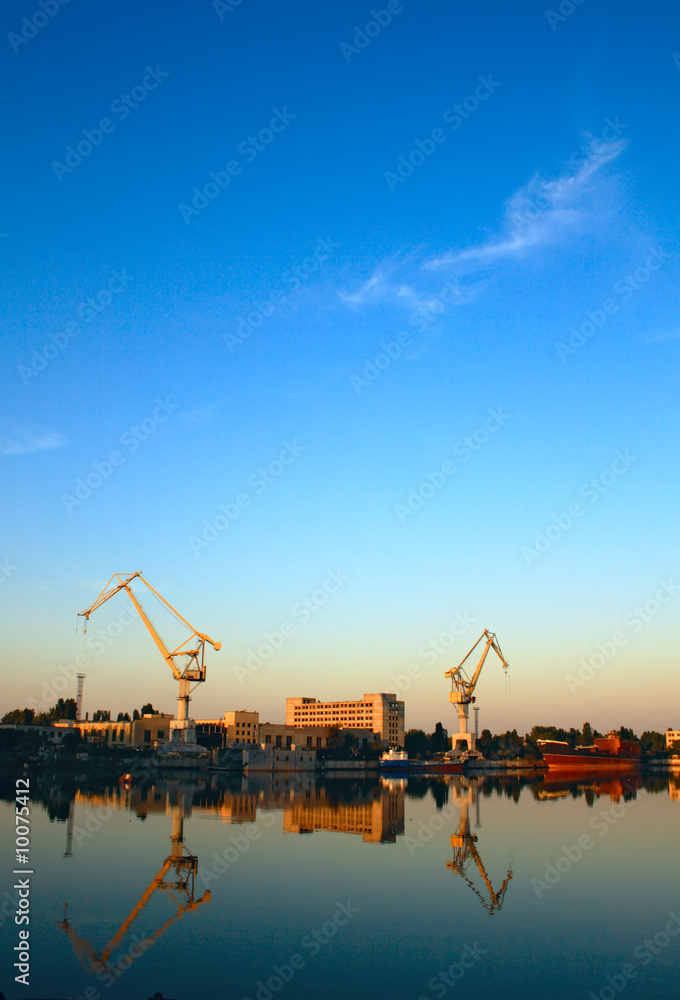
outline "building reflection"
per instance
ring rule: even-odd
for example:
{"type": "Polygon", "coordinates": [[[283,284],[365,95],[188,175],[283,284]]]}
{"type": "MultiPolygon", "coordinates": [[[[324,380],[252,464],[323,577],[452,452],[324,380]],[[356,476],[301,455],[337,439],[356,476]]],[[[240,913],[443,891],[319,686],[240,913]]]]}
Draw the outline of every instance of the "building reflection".
{"type": "Polygon", "coordinates": [[[404,834],[404,786],[385,782],[377,786],[370,786],[360,791],[354,790],[351,798],[343,798],[331,784],[306,790],[283,808],[283,831],[296,834],[310,833],[317,830],[360,835],[365,843],[395,843],[397,837],[404,834]]]}

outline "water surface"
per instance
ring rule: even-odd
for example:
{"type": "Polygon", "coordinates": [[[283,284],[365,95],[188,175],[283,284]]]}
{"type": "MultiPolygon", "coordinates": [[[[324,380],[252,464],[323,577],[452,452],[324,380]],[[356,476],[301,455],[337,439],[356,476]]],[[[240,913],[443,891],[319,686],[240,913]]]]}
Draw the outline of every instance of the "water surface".
{"type": "MultiPolygon", "coordinates": [[[[34,775],[31,790],[31,987],[13,983],[12,958],[17,928],[4,917],[1,980],[6,997],[148,998],[158,991],[177,1000],[205,997],[269,1000],[275,996],[415,1000],[471,992],[482,997],[524,1000],[626,996],[640,1000],[680,994],[680,778],[666,775],[562,781],[503,777],[474,780],[456,776],[319,779],[308,773],[281,777],[159,772],[145,782],[127,787],[85,776],[34,775]]],[[[4,778],[2,810],[6,844],[3,893],[12,887],[14,776],[4,778]]]]}

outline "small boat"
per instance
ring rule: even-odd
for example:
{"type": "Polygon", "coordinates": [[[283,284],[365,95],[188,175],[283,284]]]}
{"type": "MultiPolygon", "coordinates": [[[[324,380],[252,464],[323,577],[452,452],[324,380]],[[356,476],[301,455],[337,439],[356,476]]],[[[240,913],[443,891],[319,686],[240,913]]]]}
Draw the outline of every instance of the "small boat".
{"type": "Polygon", "coordinates": [[[400,748],[390,748],[387,752],[383,753],[380,758],[380,768],[393,771],[398,770],[408,770],[409,766],[409,762],[408,753],[404,750],[400,748]]]}

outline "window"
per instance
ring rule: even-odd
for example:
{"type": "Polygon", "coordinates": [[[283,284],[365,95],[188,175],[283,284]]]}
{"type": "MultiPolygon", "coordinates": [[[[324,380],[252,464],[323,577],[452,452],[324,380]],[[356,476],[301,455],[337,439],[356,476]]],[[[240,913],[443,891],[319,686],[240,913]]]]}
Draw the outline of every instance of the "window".
{"type": "Polygon", "coordinates": [[[267,734],[265,737],[265,743],[270,744],[271,744],[271,734],[267,734]]]}
{"type": "Polygon", "coordinates": [[[280,735],[276,735],[276,747],[280,748],[282,744],[282,739],[280,735]]]}
{"type": "Polygon", "coordinates": [[[144,742],[150,742],[151,740],[151,731],[149,730],[144,730],[144,742]]]}
{"type": "Polygon", "coordinates": [[[159,739],[163,739],[163,732],[162,730],[158,730],[157,733],[157,738],[159,739]]]}
{"type": "Polygon", "coordinates": [[[322,744],[322,739],[321,737],[317,737],[316,740],[316,744],[317,748],[321,748],[322,744]]]}
{"type": "Polygon", "coordinates": [[[311,748],[312,746],[312,737],[310,736],[309,735],[306,739],[306,744],[307,748],[311,748]]]}

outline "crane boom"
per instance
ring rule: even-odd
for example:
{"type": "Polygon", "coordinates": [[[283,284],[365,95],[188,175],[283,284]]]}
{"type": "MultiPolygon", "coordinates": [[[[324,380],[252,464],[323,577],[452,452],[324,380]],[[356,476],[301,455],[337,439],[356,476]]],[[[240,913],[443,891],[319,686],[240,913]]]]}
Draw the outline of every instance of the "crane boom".
{"type": "Polygon", "coordinates": [[[486,629],[457,667],[451,669],[445,673],[445,677],[452,679],[456,687],[464,690],[465,694],[472,695],[478,680],[487,655],[492,647],[501,660],[505,671],[509,666],[502,653],[495,634],[486,629]],[[486,642],[473,676],[469,681],[462,670],[464,664],[479,644],[486,636],[486,642]]]}
{"type": "Polygon", "coordinates": [[[481,756],[475,747],[475,739],[468,729],[468,716],[469,706],[475,699],[473,694],[487,656],[492,648],[497,654],[506,672],[509,665],[505,659],[501,650],[495,634],[486,629],[463,659],[459,665],[446,671],[444,676],[452,680],[452,689],[449,695],[449,701],[456,706],[459,718],[460,731],[454,742],[453,748],[450,754],[456,756],[463,754],[470,756],[481,756]],[[463,668],[464,664],[483,640],[485,640],[484,647],[472,677],[468,678],[463,668]]]}
{"type": "Polygon", "coordinates": [[[176,726],[171,724],[171,729],[179,729],[185,743],[195,744],[195,727],[188,719],[188,703],[190,699],[191,682],[202,683],[206,676],[205,653],[205,642],[210,643],[217,652],[221,647],[221,643],[212,640],[207,634],[199,632],[170,605],[143,577],[141,571],[131,574],[114,574],[107,583],[93,604],[78,615],[84,617],[87,623],[91,614],[112,597],[122,590],[127,593],[164,659],[171,669],[175,679],[179,681],[178,713],[176,726]],[[191,631],[191,636],[172,651],[168,649],[130,586],[131,582],[138,578],[170,611],[181,622],[191,631]],[[176,659],[187,659],[183,669],[177,664],[176,659]],[[194,639],[199,640],[194,648],[186,648],[194,639]],[[112,586],[113,581],[119,582],[112,586]]]}

